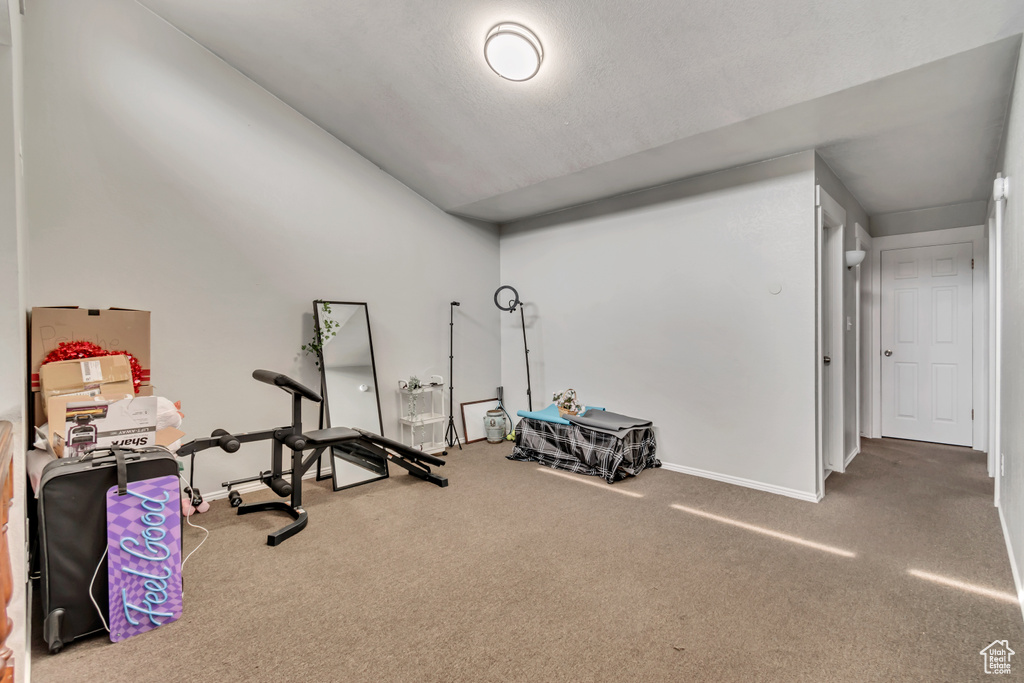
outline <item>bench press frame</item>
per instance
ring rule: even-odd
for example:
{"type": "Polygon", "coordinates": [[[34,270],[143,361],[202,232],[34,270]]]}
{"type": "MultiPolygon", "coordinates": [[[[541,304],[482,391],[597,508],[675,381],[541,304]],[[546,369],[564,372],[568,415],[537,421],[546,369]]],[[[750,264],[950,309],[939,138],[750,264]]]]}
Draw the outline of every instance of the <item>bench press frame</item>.
{"type": "Polygon", "coordinates": [[[355,444],[381,457],[386,471],[388,461],[404,468],[412,475],[441,487],[449,485],[447,478],[432,472],[429,465],[444,466],[444,459],[411,448],[404,444],[365,430],[340,427],[316,430],[307,434],[302,431],[301,403],[303,398],[316,402],[323,400],[317,393],[287,376],[267,370],[255,370],[252,378],[278,387],[292,395],[292,425],[254,432],[232,434],[219,429],[210,436],[194,440],[182,446],[177,452],[179,458],[213,447],[219,447],[228,452],[236,452],[242,443],[268,440],[272,442],[271,469],[255,476],[221,483],[231,495],[233,487],[258,480],[282,497],[290,497],[290,502],[272,501],[237,505],[239,515],[265,511],[280,511],[292,516],[293,522],[268,535],[267,544],[274,547],[300,532],[308,524],[308,514],[302,506],[302,478],[312,465],[320,460],[325,451],[336,448],[344,449],[346,444],[355,444]],[[290,469],[284,470],[284,447],[291,449],[290,469]]]}

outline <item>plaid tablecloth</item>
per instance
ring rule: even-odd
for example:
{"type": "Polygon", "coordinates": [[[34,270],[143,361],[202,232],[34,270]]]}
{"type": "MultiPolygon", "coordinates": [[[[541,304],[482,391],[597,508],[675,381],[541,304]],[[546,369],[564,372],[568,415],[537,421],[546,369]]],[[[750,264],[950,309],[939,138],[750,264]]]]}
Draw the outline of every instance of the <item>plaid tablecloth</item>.
{"type": "Polygon", "coordinates": [[[574,424],[564,425],[524,418],[516,426],[516,444],[512,454],[507,456],[510,460],[538,462],[549,467],[583,474],[601,476],[609,483],[639,474],[645,468],[662,466],[655,456],[656,446],[653,428],[649,427],[630,430],[622,438],[591,430],[574,424]]]}

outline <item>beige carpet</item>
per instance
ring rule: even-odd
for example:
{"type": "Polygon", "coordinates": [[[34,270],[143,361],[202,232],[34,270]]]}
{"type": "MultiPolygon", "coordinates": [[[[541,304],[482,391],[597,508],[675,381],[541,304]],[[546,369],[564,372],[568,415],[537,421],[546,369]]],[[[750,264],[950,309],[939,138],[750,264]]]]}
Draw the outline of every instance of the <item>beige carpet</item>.
{"type": "MultiPolygon", "coordinates": [[[[511,445],[475,444],[448,457],[449,488],[439,489],[393,469],[392,479],[333,494],[325,482],[307,485],[308,528],[278,548],[264,546],[265,534],[286,522],[273,512],[237,517],[223,500],[197,519],[211,530],[210,539],[185,567],[185,617],[175,623],[116,645],[99,636],[70,644],[57,656],[47,655],[36,632],[32,680],[45,681],[605,681],[948,681],[985,680],[980,650],[995,639],[1007,639],[1020,655],[1009,680],[1024,678],[1024,626],[1019,605],[909,575],[912,568],[1012,595],[1014,586],[983,455],[961,448],[869,440],[846,474],[829,477],[823,503],[807,503],[663,470],[652,470],[610,487],[596,478],[554,474],[535,465],[505,460],[511,445]],[[673,503],[827,546],[854,557],[803,545],[674,508],[673,503]]],[[[186,552],[202,534],[186,528],[186,552]]]]}

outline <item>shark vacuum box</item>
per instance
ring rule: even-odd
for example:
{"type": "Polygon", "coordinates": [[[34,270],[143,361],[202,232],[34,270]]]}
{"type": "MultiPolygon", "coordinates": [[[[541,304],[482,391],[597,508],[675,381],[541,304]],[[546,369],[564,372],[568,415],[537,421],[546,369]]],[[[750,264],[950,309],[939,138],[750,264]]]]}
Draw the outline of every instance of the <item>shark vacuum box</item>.
{"type": "Polygon", "coordinates": [[[57,396],[48,401],[48,429],[50,442],[54,452],[59,457],[83,455],[94,448],[116,446],[128,448],[156,445],[157,398],[153,396],[141,396],[111,399],[105,397],[57,396]]]}

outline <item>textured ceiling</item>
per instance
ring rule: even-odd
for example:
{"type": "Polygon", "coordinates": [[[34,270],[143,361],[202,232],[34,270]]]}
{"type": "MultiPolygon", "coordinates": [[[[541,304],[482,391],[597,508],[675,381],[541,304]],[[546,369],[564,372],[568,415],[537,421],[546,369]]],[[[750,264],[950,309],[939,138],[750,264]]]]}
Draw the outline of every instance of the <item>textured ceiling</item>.
{"type": "Polygon", "coordinates": [[[467,215],[488,215],[492,220],[505,221],[662,184],[674,180],[815,148],[871,215],[953,204],[988,197],[1021,39],[1013,37],[888,77],[765,114],[570,174],[548,180],[455,209],[467,215]]]}
{"type": "Polygon", "coordinates": [[[488,220],[506,221],[787,152],[816,147],[872,214],[982,198],[994,165],[1019,39],[989,45],[1024,31],[1024,1],[1000,0],[972,3],[961,0],[721,0],[582,3],[577,0],[526,0],[515,5],[457,0],[339,1],[329,0],[139,0],[147,6],[373,162],[445,210],[488,220]],[[499,21],[519,21],[536,31],[544,44],[545,62],[537,77],[523,84],[497,78],[481,59],[482,40],[488,29],[499,21]]]}

